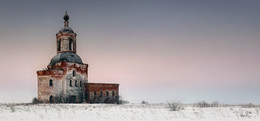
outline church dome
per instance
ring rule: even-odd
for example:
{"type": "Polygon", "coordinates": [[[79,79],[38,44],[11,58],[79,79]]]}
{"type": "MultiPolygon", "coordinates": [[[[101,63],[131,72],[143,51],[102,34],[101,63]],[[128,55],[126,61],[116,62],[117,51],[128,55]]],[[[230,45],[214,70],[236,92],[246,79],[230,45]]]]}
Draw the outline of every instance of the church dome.
{"type": "Polygon", "coordinates": [[[63,18],[64,20],[64,27],[59,30],[59,33],[65,32],[74,33],[73,31],[69,26],[69,20],[68,22],[69,18],[69,15],[68,17],[67,10],[63,18]]]}
{"type": "Polygon", "coordinates": [[[76,53],[68,52],[61,52],[63,53],[59,53],[52,58],[50,64],[48,65],[52,66],[55,65],[55,64],[60,62],[63,61],[72,63],[76,63],[83,64],[83,63],[81,59],[76,53]]]}
{"type": "Polygon", "coordinates": [[[74,33],[72,29],[70,27],[66,26],[62,27],[59,31],[59,33],[65,32],[74,33]]]}

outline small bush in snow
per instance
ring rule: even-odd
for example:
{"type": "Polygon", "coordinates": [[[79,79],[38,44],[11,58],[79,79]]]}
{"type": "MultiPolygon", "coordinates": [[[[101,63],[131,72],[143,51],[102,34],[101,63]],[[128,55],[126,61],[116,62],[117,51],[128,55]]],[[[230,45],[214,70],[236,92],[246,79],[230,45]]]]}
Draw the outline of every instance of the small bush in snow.
{"type": "Polygon", "coordinates": [[[141,104],[148,104],[148,102],[146,101],[142,101],[141,104]]]}
{"type": "Polygon", "coordinates": [[[171,111],[176,111],[183,110],[184,109],[182,103],[178,102],[171,102],[173,103],[168,103],[168,107],[169,107],[171,111]]]}
{"type": "Polygon", "coordinates": [[[15,112],[15,108],[13,108],[17,105],[13,103],[9,103],[11,104],[8,104],[5,106],[10,107],[10,110],[12,113],[15,112]]]}
{"type": "Polygon", "coordinates": [[[125,104],[130,103],[126,100],[125,100],[120,96],[119,95],[117,102],[115,103],[120,104],[125,104]]]}
{"type": "Polygon", "coordinates": [[[11,112],[15,112],[14,106],[12,106],[10,107],[11,111],[11,112]]]}
{"type": "Polygon", "coordinates": [[[213,107],[220,107],[220,105],[218,101],[214,101],[211,105],[213,107]]]}
{"type": "Polygon", "coordinates": [[[258,116],[259,116],[259,114],[260,108],[255,108],[256,111],[258,116]]]}
{"type": "Polygon", "coordinates": [[[39,102],[37,98],[35,96],[32,101],[33,104],[38,104],[39,102]]]}
{"type": "Polygon", "coordinates": [[[257,106],[252,103],[248,103],[250,104],[246,104],[241,107],[248,108],[255,108],[257,106]]]}
{"type": "Polygon", "coordinates": [[[205,101],[200,101],[202,102],[198,102],[197,104],[194,104],[198,107],[211,107],[210,104],[205,101]]]}
{"type": "Polygon", "coordinates": [[[220,105],[218,101],[214,101],[213,103],[209,103],[205,101],[201,101],[195,104],[194,105],[194,106],[199,107],[220,107],[220,105]]]}

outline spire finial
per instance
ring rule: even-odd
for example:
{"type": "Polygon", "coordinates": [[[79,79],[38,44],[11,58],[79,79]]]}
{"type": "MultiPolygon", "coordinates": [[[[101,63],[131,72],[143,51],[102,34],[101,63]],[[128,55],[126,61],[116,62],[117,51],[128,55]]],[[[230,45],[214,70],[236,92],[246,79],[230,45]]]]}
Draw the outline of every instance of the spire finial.
{"type": "Polygon", "coordinates": [[[69,17],[67,13],[67,11],[65,11],[65,14],[63,18],[65,21],[64,22],[64,26],[68,26],[68,25],[69,21],[68,23],[69,17]]]}
{"type": "Polygon", "coordinates": [[[69,19],[69,17],[66,10],[65,13],[64,17],[63,17],[65,21],[68,21],[69,19]]]}

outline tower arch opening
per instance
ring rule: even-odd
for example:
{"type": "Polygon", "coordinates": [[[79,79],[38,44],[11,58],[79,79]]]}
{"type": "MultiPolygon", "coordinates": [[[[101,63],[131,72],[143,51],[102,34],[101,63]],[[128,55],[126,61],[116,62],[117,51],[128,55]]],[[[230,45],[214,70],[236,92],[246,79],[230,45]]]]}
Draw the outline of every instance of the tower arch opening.
{"type": "Polygon", "coordinates": [[[61,51],[61,39],[58,39],[58,46],[57,51],[61,51]]]}
{"type": "Polygon", "coordinates": [[[72,39],[70,37],[69,40],[69,49],[70,51],[74,51],[74,47],[73,49],[74,44],[72,43],[74,43],[72,39]]]}

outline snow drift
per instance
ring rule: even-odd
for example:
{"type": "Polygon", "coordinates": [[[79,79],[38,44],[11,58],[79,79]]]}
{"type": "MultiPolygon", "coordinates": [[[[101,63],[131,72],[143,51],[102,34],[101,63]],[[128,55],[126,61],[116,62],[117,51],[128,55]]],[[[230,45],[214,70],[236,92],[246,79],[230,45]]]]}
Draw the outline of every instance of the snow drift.
{"type": "Polygon", "coordinates": [[[188,106],[184,107],[184,109],[179,111],[170,111],[170,110],[167,104],[125,104],[121,105],[109,104],[37,104],[33,105],[29,104],[0,104],[0,121],[18,121],[22,120],[29,121],[45,120],[52,121],[107,121],[195,121],[199,120],[210,121],[235,121],[239,120],[260,121],[260,114],[259,107],[255,108],[243,108],[238,106],[236,107],[217,107],[203,108],[188,106]]]}

